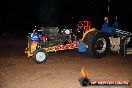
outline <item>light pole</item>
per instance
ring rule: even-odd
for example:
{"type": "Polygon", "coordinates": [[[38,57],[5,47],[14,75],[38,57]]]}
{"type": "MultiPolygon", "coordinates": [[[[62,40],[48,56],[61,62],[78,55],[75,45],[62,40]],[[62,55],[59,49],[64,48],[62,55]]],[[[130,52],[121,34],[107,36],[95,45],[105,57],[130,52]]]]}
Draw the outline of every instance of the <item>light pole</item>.
{"type": "Polygon", "coordinates": [[[110,7],[109,6],[110,0],[108,0],[108,5],[107,10],[108,8],[108,14],[109,12],[110,7]]]}
{"type": "Polygon", "coordinates": [[[109,3],[110,5],[110,0],[108,0],[108,7],[107,8],[108,14],[109,16],[110,7],[109,3]]]}

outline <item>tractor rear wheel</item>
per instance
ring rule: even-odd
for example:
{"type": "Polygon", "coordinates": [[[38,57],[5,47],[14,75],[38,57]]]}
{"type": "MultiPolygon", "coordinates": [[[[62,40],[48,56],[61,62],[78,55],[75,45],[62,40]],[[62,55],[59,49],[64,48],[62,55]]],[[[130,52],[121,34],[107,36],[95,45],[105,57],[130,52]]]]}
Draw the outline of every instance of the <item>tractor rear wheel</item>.
{"type": "Polygon", "coordinates": [[[88,47],[88,48],[86,52],[88,55],[88,56],[98,58],[105,56],[109,50],[110,42],[108,35],[104,33],[97,30],[92,32],[91,32],[86,35],[84,39],[84,43],[89,46],[88,47]]]}
{"type": "Polygon", "coordinates": [[[40,49],[36,50],[33,54],[33,61],[34,61],[39,64],[43,63],[47,61],[47,55],[46,51],[42,49],[40,49]]]}

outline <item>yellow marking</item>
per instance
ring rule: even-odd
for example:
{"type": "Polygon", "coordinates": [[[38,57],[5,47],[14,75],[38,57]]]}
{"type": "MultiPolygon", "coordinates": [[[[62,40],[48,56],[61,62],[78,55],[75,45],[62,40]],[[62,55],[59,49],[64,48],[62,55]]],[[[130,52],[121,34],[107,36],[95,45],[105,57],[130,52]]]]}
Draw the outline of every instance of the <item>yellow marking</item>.
{"type": "Polygon", "coordinates": [[[88,77],[89,75],[88,71],[85,71],[84,68],[84,66],[81,71],[82,77],[88,77]]]}
{"type": "Polygon", "coordinates": [[[88,48],[88,45],[85,45],[85,48],[88,48]]]}
{"type": "Polygon", "coordinates": [[[96,30],[97,29],[93,28],[88,30],[83,34],[83,38],[81,39],[84,39],[87,34],[88,33],[96,30]]]}
{"type": "Polygon", "coordinates": [[[27,51],[28,58],[32,56],[34,55],[29,52],[31,51],[27,51]]]}
{"type": "Polygon", "coordinates": [[[56,46],[52,46],[47,48],[41,48],[43,49],[47,52],[56,52],[55,47],[56,46]]]}
{"type": "Polygon", "coordinates": [[[27,53],[28,58],[32,56],[34,54],[31,54],[29,50],[26,48],[25,51],[26,55],[27,53]]]}
{"type": "Polygon", "coordinates": [[[82,68],[81,72],[83,77],[85,77],[84,68],[82,68]]]}
{"type": "Polygon", "coordinates": [[[36,50],[36,48],[38,44],[37,42],[33,42],[31,45],[31,53],[36,50]]]}

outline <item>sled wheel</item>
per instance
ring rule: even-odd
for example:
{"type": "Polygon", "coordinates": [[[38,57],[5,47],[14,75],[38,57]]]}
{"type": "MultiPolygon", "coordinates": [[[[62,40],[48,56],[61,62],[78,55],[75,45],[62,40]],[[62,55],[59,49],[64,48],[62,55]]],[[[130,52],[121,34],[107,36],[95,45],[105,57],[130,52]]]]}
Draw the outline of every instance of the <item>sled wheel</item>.
{"type": "Polygon", "coordinates": [[[87,34],[84,40],[84,42],[87,46],[88,44],[87,54],[91,57],[99,58],[105,56],[109,50],[110,42],[108,35],[102,32],[98,31],[93,31],[95,32],[89,33],[87,34]]]}
{"type": "Polygon", "coordinates": [[[46,51],[42,49],[40,49],[36,50],[33,54],[33,59],[36,63],[40,64],[46,62],[47,60],[47,55],[46,51]]]}
{"type": "Polygon", "coordinates": [[[127,43],[126,38],[123,38],[120,43],[120,55],[124,57],[125,59],[127,56],[127,43]]]}

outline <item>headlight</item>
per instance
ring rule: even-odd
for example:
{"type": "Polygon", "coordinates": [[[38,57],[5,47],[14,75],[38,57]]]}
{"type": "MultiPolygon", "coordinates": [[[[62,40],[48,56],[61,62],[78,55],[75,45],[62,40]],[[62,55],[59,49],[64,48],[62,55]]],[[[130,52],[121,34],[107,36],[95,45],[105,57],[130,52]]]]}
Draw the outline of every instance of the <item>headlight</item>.
{"type": "Polygon", "coordinates": [[[65,34],[70,34],[70,30],[66,29],[65,32],[65,34]]]}
{"type": "Polygon", "coordinates": [[[67,34],[70,34],[72,31],[72,29],[63,29],[62,28],[61,33],[67,34]]]}

